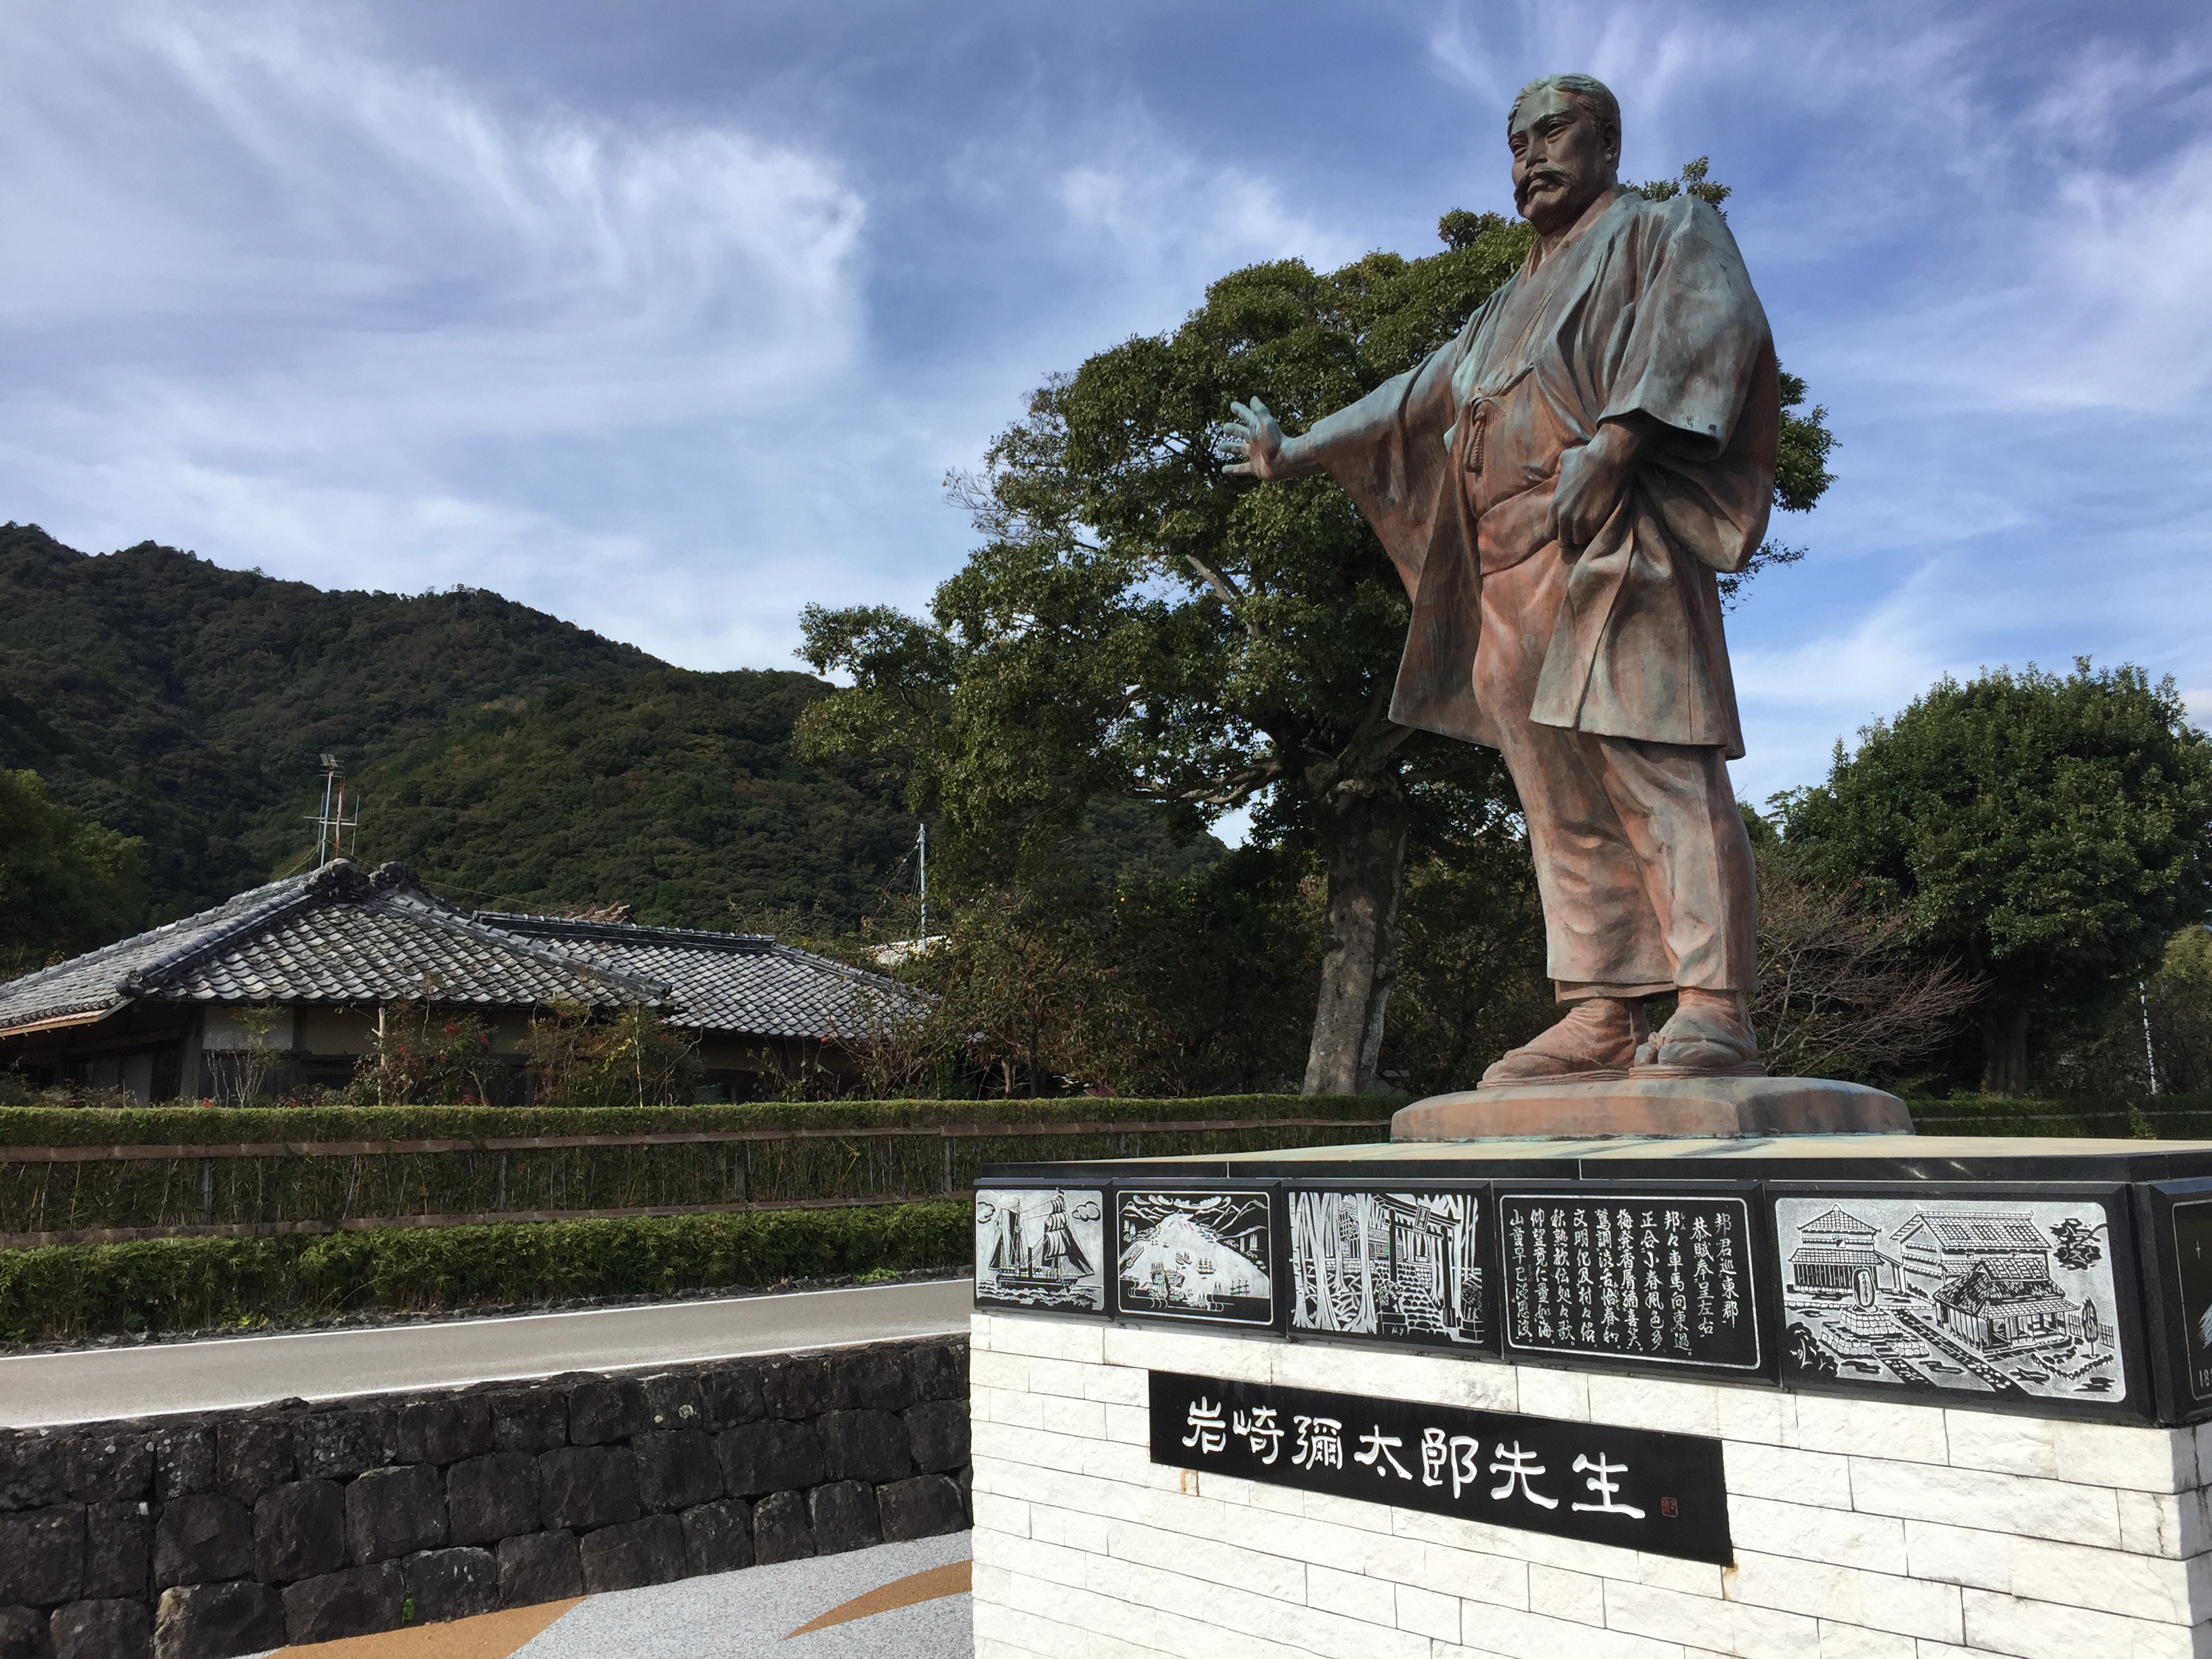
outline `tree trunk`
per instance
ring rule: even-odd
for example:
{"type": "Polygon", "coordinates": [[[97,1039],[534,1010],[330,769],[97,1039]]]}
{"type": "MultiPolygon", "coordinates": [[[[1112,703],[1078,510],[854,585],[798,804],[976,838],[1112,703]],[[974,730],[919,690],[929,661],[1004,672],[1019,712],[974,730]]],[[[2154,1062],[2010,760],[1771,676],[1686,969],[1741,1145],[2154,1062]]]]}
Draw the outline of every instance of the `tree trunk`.
{"type": "Polygon", "coordinates": [[[2005,1001],[1984,1004],[1979,1017],[1984,1044],[1984,1064],[1980,1086],[1982,1093],[2000,1097],[2026,1094],[2028,1084],[2027,1045],[2029,1015],[2027,1007],[2005,1001]]]}
{"type": "Polygon", "coordinates": [[[1304,1091],[1308,1094],[1358,1093],[1373,1086],[1389,991],[1396,972],[1398,908],[1403,880],[1407,813],[1395,783],[1356,781],[1338,785],[1322,805],[1322,830],[1328,852],[1328,934],[1304,1091]]]}

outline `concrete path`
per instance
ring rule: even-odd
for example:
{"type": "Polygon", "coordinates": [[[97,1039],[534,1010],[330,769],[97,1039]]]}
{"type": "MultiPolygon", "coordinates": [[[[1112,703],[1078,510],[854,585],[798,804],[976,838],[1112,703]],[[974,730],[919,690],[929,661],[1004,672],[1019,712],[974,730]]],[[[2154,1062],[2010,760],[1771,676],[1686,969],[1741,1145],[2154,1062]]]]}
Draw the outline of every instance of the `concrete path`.
{"type": "Polygon", "coordinates": [[[568,1370],[631,1370],[722,1358],[966,1331],[972,1302],[973,1281],[957,1279],[539,1315],[478,1318],[362,1329],[247,1337],[0,1358],[0,1426],[27,1426],[249,1406],[291,1396],[316,1399],[548,1376],[568,1370]]]}
{"type": "Polygon", "coordinates": [[[969,1534],[963,1534],[700,1577],[668,1584],[331,1643],[287,1647],[263,1659],[973,1659],[972,1603],[968,1589],[969,1534]]]}

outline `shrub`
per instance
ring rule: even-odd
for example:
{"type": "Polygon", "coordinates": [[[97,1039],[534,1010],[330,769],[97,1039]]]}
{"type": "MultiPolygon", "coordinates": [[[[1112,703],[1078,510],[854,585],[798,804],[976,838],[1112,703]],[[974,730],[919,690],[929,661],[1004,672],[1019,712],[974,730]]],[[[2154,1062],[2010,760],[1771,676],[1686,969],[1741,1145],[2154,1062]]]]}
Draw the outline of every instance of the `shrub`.
{"type": "Polygon", "coordinates": [[[349,1312],[428,1311],[769,1285],[781,1279],[959,1268],[972,1259],[972,1212],[964,1202],[440,1228],[394,1228],[268,1238],[178,1237],[101,1245],[63,1245],[0,1252],[0,1340],[22,1342],[307,1321],[349,1312]]]}

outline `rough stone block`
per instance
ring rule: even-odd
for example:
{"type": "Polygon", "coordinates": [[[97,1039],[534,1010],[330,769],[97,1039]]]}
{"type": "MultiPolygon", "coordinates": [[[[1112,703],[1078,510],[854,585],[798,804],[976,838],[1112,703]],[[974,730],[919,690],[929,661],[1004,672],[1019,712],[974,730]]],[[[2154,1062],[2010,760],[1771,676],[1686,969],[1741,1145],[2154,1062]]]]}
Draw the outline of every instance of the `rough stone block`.
{"type": "Polygon", "coordinates": [[[742,1362],[720,1366],[704,1374],[699,1381],[709,1418],[708,1428],[719,1430],[732,1428],[760,1419],[766,1409],[760,1383],[759,1366],[742,1362]]]}
{"type": "Polygon", "coordinates": [[[396,1562],[386,1561],[301,1581],[283,1589],[283,1601],[288,1638],[295,1645],[330,1641],[398,1628],[402,1621],[404,1587],[402,1571],[396,1562]]]}
{"type": "Polygon", "coordinates": [[[670,1582],[684,1575],[685,1539],[682,1523],[675,1516],[661,1514],[586,1534],[580,1541],[580,1558],[586,1592],[596,1594],[670,1582]]]}
{"type": "Polygon", "coordinates": [[[153,1632],[152,1613],[142,1596],[126,1599],[102,1599],[81,1601],[55,1611],[50,1626],[54,1659],[151,1659],[153,1632]]]}
{"type": "Polygon", "coordinates": [[[539,1510],[544,1524],[549,1528],[586,1529],[631,1521],[640,1514],[635,1457],[624,1447],[569,1447],[542,1454],[537,1461],[539,1480],[539,1510]]]}
{"type": "Polygon", "coordinates": [[[155,1528],[154,1578],[157,1588],[208,1584],[250,1576],[253,1571],[252,1512],[240,1501],[217,1492],[189,1496],[164,1506],[155,1528]]]}
{"type": "Polygon", "coordinates": [[[263,1582],[283,1583],[337,1572],[347,1565],[346,1503],[343,1489],[331,1480],[288,1482],[271,1489],[258,1500],[253,1510],[254,1575],[263,1582]]]}
{"type": "Polygon", "coordinates": [[[216,1490],[249,1506],[270,1487],[294,1478],[295,1470],[293,1426],[282,1419],[257,1418],[225,1420],[216,1426],[216,1490]]]}
{"type": "Polygon", "coordinates": [[[491,1414],[488,1401],[482,1396],[465,1395],[409,1402],[399,1408],[397,1421],[397,1453],[399,1462],[444,1465],[489,1452],[492,1449],[491,1414]]]}
{"type": "Polygon", "coordinates": [[[54,1659],[46,1614],[29,1607],[0,1607],[0,1659],[54,1659]]]}
{"type": "Polygon", "coordinates": [[[871,1547],[883,1541],[874,1487],[862,1481],[848,1480],[830,1482],[813,1489],[808,1495],[808,1505],[817,1554],[829,1554],[871,1547]]]}
{"type": "Polygon", "coordinates": [[[155,1462],[154,1495],[156,1501],[165,1504],[177,1498],[212,1490],[216,1481],[216,1430],[210,1425],[180,1425],[155,1430],[147,1438],[155,1462]]]}
{"type": "Polygon", "coordinates": [[[41,1510],[0,1515],[0,1605],[47,1607],[77,1599],[82,1593],[87,1524],[83,1505],[65,1504],[41,1510]]]}
{"type": "Polygon", "coordinates": [[[908,1351],[908,1364],[912,1383],[913,1397],[917,1401],[966,1400],[969,1381],[968,1346],[964,1343],[925,1344],[908,1351]]]}
{"type": "Polygon", "coordinates": [[[47,1507],[61,1500],[60,1466],[49,1448],[52,1435],[44,1431],[0,1431],[0,1512],[47,1507]]]}
{"type": "Polygon", "coordinates": [[[899,1417],[880,1410],[848,1410],[826,1413],[815,1426],[823,1441],[826,1471],[832,1480],[857,1480],[872,1484],[902,1479],[914,1470],[908,1434],[899,1417]]]}
{"type": "Polygon", "coordinates": [[[391,1462],[396,1451],[396,1425],[393,1413],[381,1407],[313,1413],[299,1420],[294,1435],[300,1478],[347,1480],[391,1462]]]}
{"type": "Polygon", "coordinates": [[[70,1437],[64,1458],[64,1490],[66,1497],[82,1503],[141,1502],[149,1498],[155,1460],[143,1435],[108,1429],[88,1430],[70,1437]]]}
{"type": "Polygon", "coordinates": [[[447,1533],[444,1482],[434,1466],[417,1464],[366,1472],[344,1489],[349,1556],[358,1565],[373,1565],[446,1544],[447,1533]]]}
{"type": "Polygon", "coordinates": [[[538,1533],[502,1540],[495,1550],[500,1606],[507,1607],[533,1605],[580,1596],[584,1592],[576,1539],[566,1531],[538,1533]]]}
{"type": "Polygon", "coordinates": [[[764,1565],[815,1555],[816,1552],[805,1495],[795,1491],[776,1492],[752,1506],[755,1562],[764,1565]]]}
{"type": "Polygon", "coordinates": [[[539,1497],[537,1459],[522,1452],[496,1452],[456,1463],[446,1472],[449,1540],[455,1545],[493,1544],[501,1540],[535,1530],[538,1523],[539,1497]]]}
{"type": "Polygon", "coordinates": [[[732,1496],[749,1496],[811,1486],[823,1480],[826,1472],[821,1440],[810,1425],[772,1418],[721,1433],[715,1437],[715,1450],[723,1472],[726,1489],[732,1496]]]}
{"type": "Polygon", "coordinates": [[[567,1407],[565,1391],[556,1387],[544,1385],[491,1393],[485,1397],[491,1413],[495,1450],[537,1454],[567,1444],[567,1407]]]}
{"type": "Polygon", "coordinates": [[[641,1501],[646,1510],[655,1512],[684,1510],[723,1496],[723,1478],[712,1437],[700,1428],[641,1433],[633,1440],[631,1449],[637,1461],[641,1501]]]}
{"type": "Polygon", "coordinates": [[[927,1474],[879,1486],[875,1491],[883,1540],[888,1543],[957,1532],[969,1524],[958,1486],[942,1474],[927,1474]]]}
{"type": "Polygon", "coordinates": [[[750,1507],[741,1498],[726,1498],[687,1510],[680,1518],[684,1534],[685,1572],[694,1575],[736,1570],[751,1566],[753,1559],[750,1507]]]}
{"type": "Polygon", "coordinates": [[[88,1504],[84,1576],[80,1595],[88,1600],[125,1598],[144,1601],[149,1592],[153,1525],[152,1507],[144,1502],[114,1502],[88,1504]]]}
{"type": "Polygon", "coordinates": [[[652,1418],[638,1381],[625,1377],[581,1382],[570,1389],[568,1398],[568,1440],[574,1446],[604,1445],[620,1442],[650,1427],[652,1418]]]}
{"type": "Polygon", "coordinates": [[[665,1373],[641,1379],[641,1387],[652,1427],[659,1431],[708,1428],[708,1401],[698,1376],[686,1373],[665,1373]]]}
{"type": "Polygon", "coordinates": [[[404,1595],[412,1605],[412,1623],[441,1622],[491,1612],[499,1606],[499,1571],[492,1552],[480,1547],[454,1547],[420,1553],[401,1563],[404,1595]]]}
{"type": "Polygon", "coordinates": [[[948,1473],[967,1465],[969,1459],[969,1412],[967,1400],[933,1400],[914,1406],[901,1414],[916,1469],[927,1473],[948,1473]]]}
{"type": "Polygon", "coordinates": [[[836,1407],[836,1390],[827,1358],[817,1356],[801,1356],[772,1360],[762,1368],[760,1381],[764,1406],[770,1416],[794,1421],[810,1419],[836,1407]]]}
{"type": "Polygon", "coordinates": [[[905,1352],[894,1347],[869,1346],[848,1349],[833,1357],[831,1364],[836,1408],[842,1410],[896,1411],[913,1402],[911,1377],[905,1352]]]}
{"type": "Polygon", "coordinates": [[[154,1645],[156,1659],[233,1659],[234,1656],[270,1650],[286,1644],[285,1607],[276,1588],[249,1581],[170,1587],[161,1596],[155,1620],[154,1645]]]}

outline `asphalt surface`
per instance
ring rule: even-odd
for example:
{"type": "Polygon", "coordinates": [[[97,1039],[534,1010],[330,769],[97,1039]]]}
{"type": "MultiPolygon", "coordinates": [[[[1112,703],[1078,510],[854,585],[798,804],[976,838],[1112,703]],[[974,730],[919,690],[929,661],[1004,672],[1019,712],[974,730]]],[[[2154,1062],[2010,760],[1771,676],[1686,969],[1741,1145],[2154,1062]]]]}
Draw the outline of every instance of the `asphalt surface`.
{"type": "Polygon", "coordinates": [[[973,1281],[958,1279],[527,1316],[491,1317],[339,1331],[301,1333],[0,1358],[0,1426],[28,1426],[250,1406],[294,1395],[310,1400],[547,1376],[570,1370],[614,1370],[966,1331],[971,1308],[973,1281]]]}

